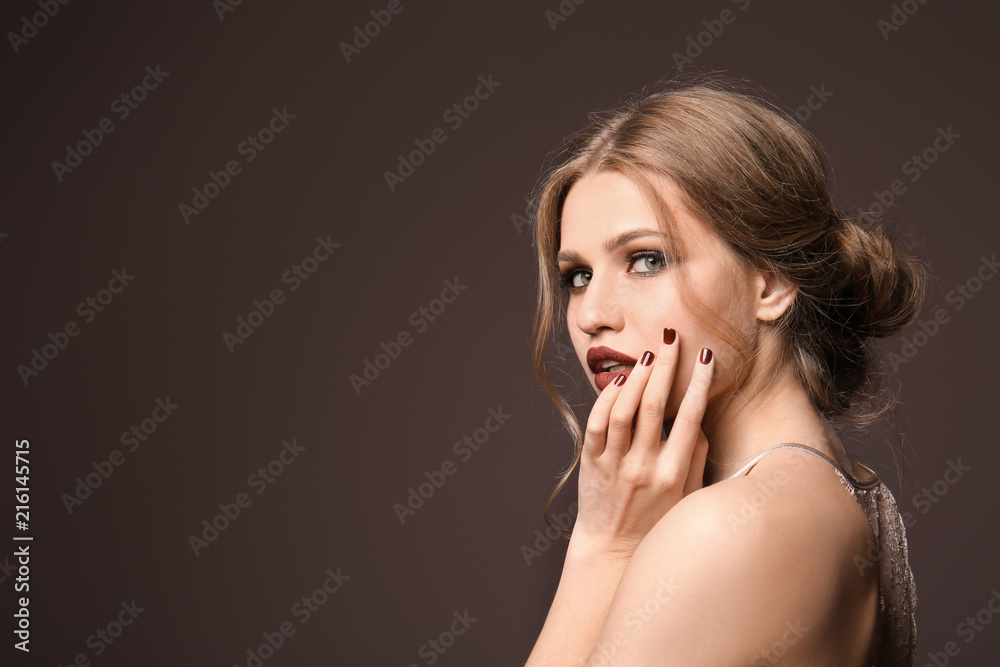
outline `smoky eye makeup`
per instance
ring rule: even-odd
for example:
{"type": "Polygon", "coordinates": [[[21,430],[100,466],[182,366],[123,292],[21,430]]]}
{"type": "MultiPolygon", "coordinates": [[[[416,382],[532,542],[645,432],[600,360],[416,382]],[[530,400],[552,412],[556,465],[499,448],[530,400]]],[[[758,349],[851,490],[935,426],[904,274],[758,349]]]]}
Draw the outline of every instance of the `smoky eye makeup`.
{"type": "Polygon", "coordinates": [[[656,250],[641,250],[629,254],[627,257],[628,266],[632,268],[638,265],[645,266],[644,270],[633,270],[629,272],[633,274],[648,275],[657,274],[665,268],[668,260],[667,256],[662,251],[656,250]]]}
{"type": "Polygon", "coordinates": [[[580,289],[588,283],[592,275],[590,271],[581,267],[570,267],[559,271],[559,283],[561,288],[572,291],[580,289]],[[586,283],[578,284],[578,276],[580,281],[586,280],[586,283]]]}
{"type": "MultiPolygon", "coordinates": [[[[624,252],[622,261],[625,273],[629,275],[646,277],[656,275],[663,271],[670,261],[669,256],[661,250],[646,248],[624,252]]],[[[583,289],[590,281],[593,275],[590,269],[581,265],[571,265],[559,270],[558,274],[560,287],[571,292],[583,289]]]]}

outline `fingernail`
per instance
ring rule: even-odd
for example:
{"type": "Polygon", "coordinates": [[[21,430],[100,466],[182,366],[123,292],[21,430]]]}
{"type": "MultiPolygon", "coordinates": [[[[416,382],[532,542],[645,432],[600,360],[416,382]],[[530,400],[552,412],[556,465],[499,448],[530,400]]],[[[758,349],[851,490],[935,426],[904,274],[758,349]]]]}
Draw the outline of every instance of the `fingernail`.
{"type": "Polygon", "coordinates": [[[663,333],[663,340],[664,344],[673,344],[676,338],[676,333],[673,329],[669,328],[664,328],[663,333]]]}
{"type": "Polygon", "coordinates": [[[653,361],[655,357],[653,353],[649,351],[646,351],[640,360],[640,364],[644,366],[649,366],[653,361]]]}
{"type": "Polygon", "coordinates": [[[712,351],[708,348],[703,348],[700,354],[699,360],[703,364],[708,364],[712,359],[713,355],[712,351]]]}
{"type": "Polygon", "coordinates": [[[620,375],[614,380],[614,384],[619,387],[623,385],[628,377],[625,375],[620,375]]]}

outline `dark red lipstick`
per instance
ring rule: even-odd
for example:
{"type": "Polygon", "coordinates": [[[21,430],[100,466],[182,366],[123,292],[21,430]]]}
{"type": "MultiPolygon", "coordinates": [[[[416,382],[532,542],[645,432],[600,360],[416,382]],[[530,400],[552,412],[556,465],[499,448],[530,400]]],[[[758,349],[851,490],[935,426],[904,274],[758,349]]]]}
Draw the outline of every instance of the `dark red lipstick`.
{"type": "Polygon", "coordinates": [[[620,376],[628,377],[637,362],[635,358],[606,346],[599,346],[588,349],[587,356],[587,365],[595,375],[595,383],[599,391],[601,391],[620,376]],[[626,364],[629,368],[608,371],[607,369],[626,364]]]}

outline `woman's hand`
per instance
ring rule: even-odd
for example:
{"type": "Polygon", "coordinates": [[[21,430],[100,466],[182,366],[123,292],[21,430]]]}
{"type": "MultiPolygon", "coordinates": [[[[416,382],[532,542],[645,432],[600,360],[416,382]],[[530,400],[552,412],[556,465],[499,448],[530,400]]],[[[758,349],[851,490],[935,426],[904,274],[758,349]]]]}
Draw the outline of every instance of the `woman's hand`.
{"type": "MultiPolygon", "coordinates": [[[[701,428],[714,366],[711,351],[703,351],[696,362],[690,382],[666,441],[661,440],[665,408],[674,376],[681,342],[676,334],[671,343],[664,342],[657,353],[645,353],[622,386],[611,383],[600,394],[589,416],[581,457],[579,479],[579,511],[571,542],[583,543],[613,555],[630,557],[639,543],[664,514],[685,496],[701,487],[708,447],[708,442],[701,428]]],[[[672,337],[665,331],[664,341],[672,337]]]]}

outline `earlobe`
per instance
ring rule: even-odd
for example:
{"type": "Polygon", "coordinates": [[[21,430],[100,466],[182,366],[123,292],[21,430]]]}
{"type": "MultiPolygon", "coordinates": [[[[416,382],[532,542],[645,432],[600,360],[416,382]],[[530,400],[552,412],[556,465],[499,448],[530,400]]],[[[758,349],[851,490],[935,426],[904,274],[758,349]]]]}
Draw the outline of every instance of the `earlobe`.
{"type": "Polygon", "coordinates": [[[758,288],[757,309],[756,318],[761,321],[774,321],[780,318],[788,309],[794,301],[798,289],[788,281],[773,274],[757,274],[756,279],[758,288]]]}

